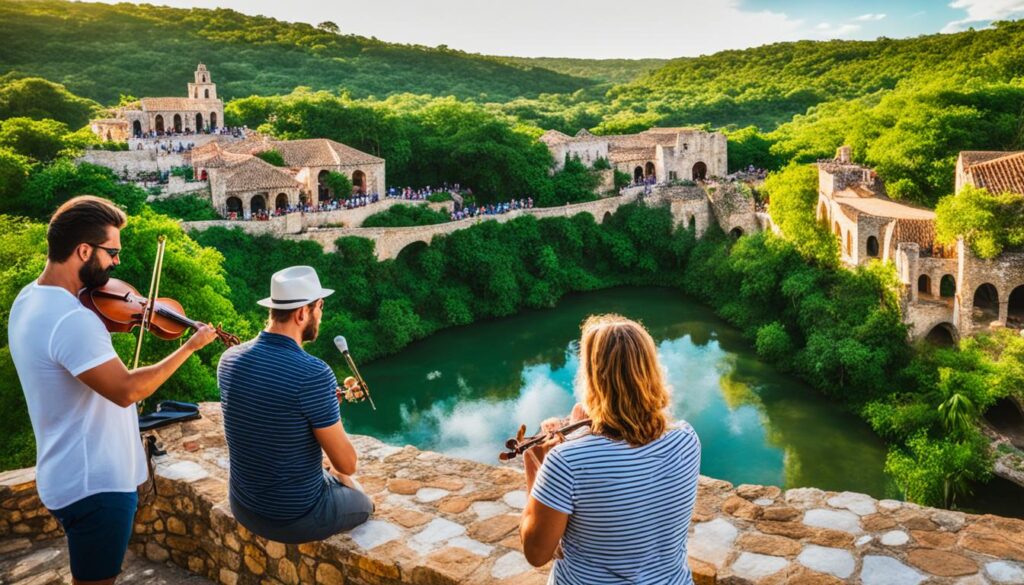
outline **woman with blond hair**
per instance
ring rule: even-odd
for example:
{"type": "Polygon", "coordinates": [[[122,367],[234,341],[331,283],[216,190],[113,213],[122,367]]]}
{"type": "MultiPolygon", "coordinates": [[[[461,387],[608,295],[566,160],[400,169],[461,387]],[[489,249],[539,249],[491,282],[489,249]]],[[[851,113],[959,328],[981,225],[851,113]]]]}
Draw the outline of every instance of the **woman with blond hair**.
{"type": "Polygon", "coordinates": [[[701,446],[695,432],[687,422],[671,423],[667,409],[671,400],[650,334],[639,324],[616,314],[589,317],[582,326],[578,381],[583,402],[574,409],[573,418],[590,416],[592,435],[566,442],[559,436],[527,452],[524,461],[529,496],[520,527],[524,553],[531,565],[540,566],[555,558],[549,583],[598,585],[607,583],[666,584],[691,584],[693,580],[687,561],[687,534],[697,493],[701,446]]]}

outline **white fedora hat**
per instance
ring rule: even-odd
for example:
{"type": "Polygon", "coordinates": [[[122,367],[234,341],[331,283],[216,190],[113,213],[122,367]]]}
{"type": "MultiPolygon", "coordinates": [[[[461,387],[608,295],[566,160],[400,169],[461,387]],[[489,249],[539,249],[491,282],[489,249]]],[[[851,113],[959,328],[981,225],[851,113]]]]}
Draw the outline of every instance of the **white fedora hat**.
{"type": "Polygon", "coordinates": [[[276,309],[291,309],[298,308],[330,295],[335,291],[331,289],[322,288],[316,270],[309,266],[293,266],[274,273],[271,279],[270,296],[257,302],[261,306],[276,309]]]}

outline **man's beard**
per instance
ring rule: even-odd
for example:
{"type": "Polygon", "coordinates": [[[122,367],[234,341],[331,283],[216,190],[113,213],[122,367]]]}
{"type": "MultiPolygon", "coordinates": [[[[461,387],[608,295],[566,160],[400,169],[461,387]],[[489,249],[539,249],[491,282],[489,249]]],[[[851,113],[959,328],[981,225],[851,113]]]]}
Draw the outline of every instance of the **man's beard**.
{"type": "Polygon", "coordinates": [[[101,287],[107,283],[110,278],[110,274],[114,268],[114,264],[105,269],[99,263],[97,254],[93,254],[89,261],[88,261],[80,267],[78,275],[85,288],[96,288],[101,287]]]}
{"type": "Polygon", "coordinates": [[[302,333],[302,338],[303,342],[310,342],[315,340],[318,336],[319,322],[312,319],[310,321],[304,329],[302,333]]]}

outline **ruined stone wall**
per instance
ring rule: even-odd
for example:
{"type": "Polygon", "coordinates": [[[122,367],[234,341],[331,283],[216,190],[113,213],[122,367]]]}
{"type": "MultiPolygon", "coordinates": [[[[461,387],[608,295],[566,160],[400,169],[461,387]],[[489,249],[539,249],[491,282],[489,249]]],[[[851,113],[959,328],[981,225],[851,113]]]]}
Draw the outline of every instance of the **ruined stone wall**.
{"type": "Polygon", "coordinates": [[[129,180],[133,180],[143,173],[168,172],[173,168],[190,165],[190,156],[186,153],[160,153],[154,150],[136,150],[120,151],[86,150],[84,154],[75,161],[79,163],[88,163],[106,167],[114,171],[117,176],[124,178],[126,173],[129,180]]]}
{"type": "MultiPolygon", "coordinates": [[[[157,460],[157,496],[151,499],[146,485],[135,525],[132,549],[152,560],[170,562],[224,585],[316,583],[320,585],[478,584],[485,585],[543,585],[551,567],[531,568],[522,556],[518,533],[519,516],[526,502],[525,481],[519,469],[486,465],[405,447],[389,446],[369,437],[352,437],[361,459],[357,477],[377,506],[372,520],[350,532],[305,545],[281,545],[251,534],[234,520],[227,501],[228,458],[218,403],[201,404],[203,418],[157,432],[168,453],[157,460]]],[[[770,486],[739,485],[701,476],[688,543],[689,562],[697,584],[860,583],[874,585],[886,583],[944,585],[975,583],[1018,583],[1024,575],[1024,521],[934,509],[847,492],[838,493],[809,488],[785,490],[770,486]]],[[[59,528],[35,497],[33,469],[0,474],[0,539],[16,533],[42,539],[59,535],[59,528]]]]}
{"type": "Polygon", "coordinates": [[[992,260],[984,260],[976,257],[962,239],[958,244],[959,271],[958,276],[959,321],[958,326],[964,334],[988,327],[990,323],[979,321],[973,311],[974,295],[981,286],[987,283],[993,285],[998,293],[999,308],[997,322],[1003,325],[1007,322],[1010,294],[1019,286],[1024,285],[1024,252],[1004,253],[992,260]]]}
{"type": "Polygon", "coordinates": [[[759,231],[759,225],[756,215],[756,210],[752,196],[748,196],[731,183],[724,183],[707,187],[708,197],[713,215],[719,225],[727,234],[738,228],[744,234],[751,234],[759,231]]]}

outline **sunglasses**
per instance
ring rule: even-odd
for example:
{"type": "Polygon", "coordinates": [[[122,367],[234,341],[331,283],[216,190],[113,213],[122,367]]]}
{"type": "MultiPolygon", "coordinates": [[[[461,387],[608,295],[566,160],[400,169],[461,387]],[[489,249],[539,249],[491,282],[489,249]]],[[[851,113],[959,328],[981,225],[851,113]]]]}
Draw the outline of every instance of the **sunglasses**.
{"type": "Polygon", "coordinates": [[[109,255],[111,259],[116,259],[118,256],[121,250],[120,248],[115,248],[102,246],[97,244],[86,242],[86,244],[96,248],[104,250],[109,255]]]}

